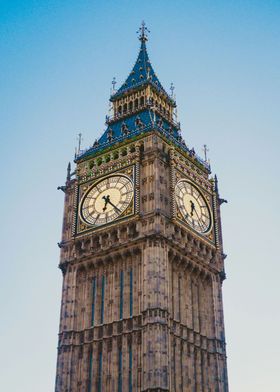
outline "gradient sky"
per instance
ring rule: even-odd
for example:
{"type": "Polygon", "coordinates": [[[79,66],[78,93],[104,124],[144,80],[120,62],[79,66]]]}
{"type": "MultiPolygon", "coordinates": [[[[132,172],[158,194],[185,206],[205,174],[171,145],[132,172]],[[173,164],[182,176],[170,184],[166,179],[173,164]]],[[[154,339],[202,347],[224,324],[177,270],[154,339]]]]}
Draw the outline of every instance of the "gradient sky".
{"type": "Polygon", "coordinates": [[[7,392],[51,392],[54,388],[57,338],[61,289],[61,273],[58,269],[59,251],[56,244],[60,241],[64,195],[55,188],[65,182],[67,162],[72,161],[79,131],[83,132],[83,147],[89,146],[103,132],[112,77],[116,76],[119,86],[129,73],[138,53],[139,43],[135,33],[144,18],[151,32],[148,49],[152,64],[162,84],[168,89],[171,82],[175,84],[179,116],[185,141],[199,152],[205,142],[208,146],[213,172],[218,174],[221,197],[228,199],[229,203],[222,206],[223,228],[227,278],[224,283],[224,300],[230,392],[276,392],[280,390],[279,365],[280,345],[278,336],[280,331],[279,292],[280,259],[277,244],[279,240],[279,213],[280,187],[279,183],[280,65],[280,1],[191,1],[183,0],[99,1],[0,0],[0,129],[2,182],[1,201],[1,246],[0,307],[1,311],[0,340],[0,390],[7,392]]]}

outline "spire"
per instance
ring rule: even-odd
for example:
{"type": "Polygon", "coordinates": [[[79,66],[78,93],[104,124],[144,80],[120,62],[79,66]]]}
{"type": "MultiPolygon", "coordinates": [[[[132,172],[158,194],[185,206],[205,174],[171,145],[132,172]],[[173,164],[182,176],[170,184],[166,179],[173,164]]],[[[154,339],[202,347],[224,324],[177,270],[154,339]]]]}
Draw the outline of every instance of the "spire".
{"type": "Polygon", "coordinates": [[[144,22],[142,22],[141,26],[137,32],[138,33],[138,37],[141,43],[139,53],[137,59],[133,68],[126,80],[118,90],[115,94],[112,94],[111,99],[113,101],[121,95],[126,92],[132,89],[136,89],[148,83],[152,85],[160,92],[166,95],[166,97],[173,102],[174,101],[164,89],[159,80],[150,62],[146,46],[146,42],[149,40],[147,35],[149,32],[144,22]]]}
{"type": "Polygon", "coordinates": [[[115,88],[116,82],[113,78],[110,101],[110,110],[112,110],[112,116],[106,116],[106,128],[100,138],[86,151],[82,151],[76,156],[76,160],[84,159],[91,154],[100,151],[141,135],[146,132],[157,131],[164,135],[170,142],[179,147],[195,159],[209,171],[210,169],[208,163],[199,158],[192,149],[190,151],[181,135],[180,124],[177,120],[175,96],[173,83],[171,84],[170,95],[165,91],[158,78],[150,62],[146,46],[149,31],[143,21],[137,33],[140,43],[140,49],[135,63],[131,71],[126,80],[116,92],[115,88]]]}

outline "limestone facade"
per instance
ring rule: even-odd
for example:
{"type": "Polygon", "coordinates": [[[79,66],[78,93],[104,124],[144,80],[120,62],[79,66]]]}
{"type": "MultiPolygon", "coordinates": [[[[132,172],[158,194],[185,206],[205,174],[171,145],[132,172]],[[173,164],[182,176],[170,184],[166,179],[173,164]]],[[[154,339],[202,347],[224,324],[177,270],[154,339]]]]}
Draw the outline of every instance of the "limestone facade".
{"type": "Polygon", "coordinates": [[[60,267],[63,273],[63,282],[57,365],[56,392],[94,392],[195,391],[228,392],[222,297],[222,284],[224,277],[224,260],[219,213],[219,196],[212,180],[208,178],[207,172],[190,157],[172,146],[156,130],[140,137],[135,141],[110,151],[110,159],[105,158],[107,153],[98,156],[101,161],[97,167],[88,159],[77,164],[77,178],[67,180],[65,190],[65,200],[60,267]],[[89,230],[78,224],[79,187],[110,174],[121,171],[133,167],[135,189],[133,214],[110,224],[89,230]],[[174,193],[174,187],[177,180],[182,177],[192,179],[208,198],[213,216],[213,228],[207,236],[200,235],[183,223],[178,217],[174,193]],[[127,154],[121,154],[125,147],[127,154]]]}

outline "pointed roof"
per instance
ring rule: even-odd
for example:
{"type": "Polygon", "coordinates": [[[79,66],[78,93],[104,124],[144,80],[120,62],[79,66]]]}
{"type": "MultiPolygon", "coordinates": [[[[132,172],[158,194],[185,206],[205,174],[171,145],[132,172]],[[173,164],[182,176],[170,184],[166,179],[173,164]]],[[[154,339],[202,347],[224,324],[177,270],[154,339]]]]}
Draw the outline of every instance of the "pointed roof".
{"type": "Polygon", "coordinates": [[[137,59],[133,68],[126,80],[118,90],[111,97],[111,101],[113,101],[120,96],[126,92],[132,89],[138,88],[144,85],[149,84],[153,85],[157,90],[165,95],[169,100],[174,101],[165,90],[161,84],[150,62],[146,46],[146,42],[148,39],[146,34],[148,31],[146,27],[144,22],[139,30],[140,34],[139,39],[141,42],[140,50],[137,59]]]}
{"type": "MultiPolygon", "coordinates": [[[[94,144],[89,149],[79,152],[75,159],[76,162],[86,159],[91,156],[108,151],[113,147],[120,145],[128,140],[135,140],[142,137],[143,133],[158,132],[162,134],[167,140],[187,153],[193,159],[197,160],[206,170],[210,172],[210,165],[197,156],[194,150],[190,150],[181,136],[180,123],[173,121],[172,112],[170,117],[163,114],[162,110],[158,110],[157,106],[154,107],[150,101],[146,104],[134,111],[128,111],[119,115],[118,113],[111,118],[106,118],[106,123],[107,127],[100,138],[95,140],[94,144]]],[[[175,109],[176,105],[173,95],[174,86],[171,84],[172,95],[167,94],[158,79],[153,69],[149,59],[146,47],[147,35],[148,30],[143,22],[139,32],[139,38],[141,42],[140,50],[135,64],[130,74],[124,83],[116,93],[115,90],[115,79],[113,79],[113,89],[114,93],[109,100],[114,101],[132,91],[142,88],[147,85],[151,85],[168,100],[175,109]]]]}

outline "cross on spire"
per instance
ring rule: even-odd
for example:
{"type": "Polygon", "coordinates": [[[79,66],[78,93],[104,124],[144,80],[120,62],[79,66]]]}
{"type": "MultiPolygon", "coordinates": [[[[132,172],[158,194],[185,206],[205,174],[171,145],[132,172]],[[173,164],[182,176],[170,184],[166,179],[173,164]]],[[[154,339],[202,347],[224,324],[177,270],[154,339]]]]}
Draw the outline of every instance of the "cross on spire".
{"type": "Polygon", "coordinates": [[[140,35],[138,37],[141,42],[144,42],[148,40],[147,32],[148,33],[150,33],[150,31],[148,30],[144,21],[142,21],[142,23],[138,31],[136,32],[140,35]]]}

